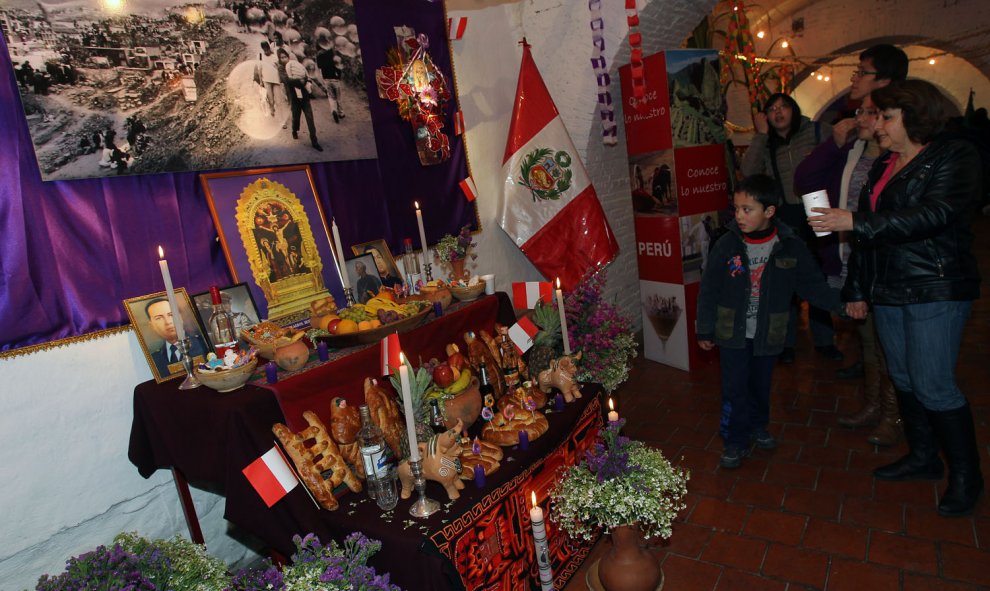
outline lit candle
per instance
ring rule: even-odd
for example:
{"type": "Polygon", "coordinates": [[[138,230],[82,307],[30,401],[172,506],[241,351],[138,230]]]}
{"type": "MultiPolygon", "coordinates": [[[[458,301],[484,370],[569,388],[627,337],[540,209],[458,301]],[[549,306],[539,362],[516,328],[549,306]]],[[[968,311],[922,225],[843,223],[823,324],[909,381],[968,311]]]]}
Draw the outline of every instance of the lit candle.
{"type": "Polygon", "coordinates": [[[346,270],[345,257],[341,241],[338,227],[335,222],[335,218],[332,218],[332,228],[331,226],[338,262],[338,272],[340,276],[342,285],[345,288],[349,288],[350,285],[346,270]]]}
{"type": "Polygon", "coordinates": [[[422,265],[424,269],[427,263],[427,256],[428,248],[426,239],[422,213],[417,200],[414,204],[415,204],[418,229],[421,242],[422,254],[422,265]]]}
{"type": "Polygon", "coordinates": [[[405,418],[410,451],[410,462],[415,462],[420,460],[415,427],[415,418],[412,405],[409,371],[406,357],[400,351],[400,360],[399,373],[402,396],[405,414],[405,418]]]}
{"type": "Polygon", "coordinates": [[[539,570],[541,587],[542,591],[553,591],[553,579],[552,572],[549,561],[548,548],[543,511],[536,501],[535,491],[531,491],[532,507],[530,511],[531,522],[533,530],[537,563],[539,570]]]}
{"type": "Polygon", "coordinates": [[[163,249],[160,245],[158,248],[160,259],[160,269],[162,274],[172,319],[177,333],[178,340],[181,341],[185,339],[185,333],[180,311],[177,305],[174,291],[167,261],[164,257],[164,253],[163,249]]]}
{"type": "Polygon", "coordinates": [[[609,396],[608,403],[610,411],[608,414],[608,420],[610,423],[619,421],[619,417],[618,412],[614,410],[614,406],[613,399],[609,396]]]}
{"type": "Polygon", "coordinates": [[[570,355],[571,351],[570,348],[563,296],[559,276],[556,281],[557,288],[556,293],[562,333],[563,349],[565,355],[570,355]]]}

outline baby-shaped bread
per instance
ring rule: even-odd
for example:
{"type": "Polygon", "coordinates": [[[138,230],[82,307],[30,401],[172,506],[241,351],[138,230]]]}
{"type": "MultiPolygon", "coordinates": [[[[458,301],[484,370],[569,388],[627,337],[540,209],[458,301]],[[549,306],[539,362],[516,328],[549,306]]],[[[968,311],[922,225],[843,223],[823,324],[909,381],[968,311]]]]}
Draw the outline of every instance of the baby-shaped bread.
{"type": "Polygon", "coordinates": [[[373,422],[381,429],[385,440],[397,458],[403,457],[401,441],[405,438],[405,430],[403,418],[400,413],[396,396],[379,385],[376,379],[366,378],[364,384],[365,401],[369,408],[373,422]]]}

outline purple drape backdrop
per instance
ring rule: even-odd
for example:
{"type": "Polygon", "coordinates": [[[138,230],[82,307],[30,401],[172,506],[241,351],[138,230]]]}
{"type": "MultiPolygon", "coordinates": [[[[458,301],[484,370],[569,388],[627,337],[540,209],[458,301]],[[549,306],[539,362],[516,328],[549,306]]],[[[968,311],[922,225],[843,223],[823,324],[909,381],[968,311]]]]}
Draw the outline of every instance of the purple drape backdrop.
{"type": "MultiPolygon", "coordinates": [[[[0,352],[118,326],[129,322],[121,300],[163,290],[156,245],[163,245],[175,285],[194,293],[232,282],[197,173],[116,177],[43,183],[39,174],[5,41],[0,40],[0,171],[0,352]]],[[[465,200],[457,184],[468,174],[462,137],[453,135],[452,113],[457,109],[455,100],[450,103],[445,131],[451,138],[451,159],[439,166],[424,167],[419,164],[410,126],[399,118],[394,103],[377,98],[373,71],[385,64],[385,50],[394,44],[393,26],[407,25],[429,36],[431,57],[453,85],[442,3],[398,0],[360,0],[355,4],[379,159],[314,164],[311,171],[325,214],[336,217],[345,246],[385,237],[396,254],[405,236],[418,242],[412,201],[418,200],[423,208],[428,242],[433,243],[467,223],[477,228],[476,208],[465,200]]]]}

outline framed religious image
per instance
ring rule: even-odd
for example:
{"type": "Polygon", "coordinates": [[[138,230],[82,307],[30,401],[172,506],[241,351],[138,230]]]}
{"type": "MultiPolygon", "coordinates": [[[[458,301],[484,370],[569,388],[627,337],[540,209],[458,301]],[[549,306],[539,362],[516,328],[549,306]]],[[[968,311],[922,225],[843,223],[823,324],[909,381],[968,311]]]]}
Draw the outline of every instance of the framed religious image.
{"type": "Polygon", "coordinates": [[[402,286],[403,282],[402,278],[402,274],[399,270],[387,244],[384,239],[380,239],[356,245],[351,246],[353,254],[357,255],[364,254],[371,254],[374,258],[378,274],[384,286],[390,288],[397,286],[402,286]]]}
{"type": "MultiPolygon", "coordinates": [[[[177,377],[182,376],[186,373],[178,353],[178,332],[166,294],[162,291],[148,295],[126,299],[123,303],[142,350],[157,382],[161,382],[177,377]]],[[[185,336],[190,340],[190,352],[194,363],[201,363],[211,350],[205,337],[206,331],[195,314],[189,297],[184,288],[175,288],[175,296],[185,336]]]]}
{"type": "MultiPolygon", "coordinates": [[[[222,303],[232,316],[238,336],[242,329],[251,327],[261,321],[253,298],[247,284],[243,282],[220,289],[222,303]]],[[[192,298],[196,313],[202,326],[207,327],[213,311],[213,306],[210,291],[194,294],[192,298]]],[[[208,329],[205,336],[210,340],[208,329]]]]}
{"type": "Polygon", "coordinates": [[[355,301],[363,304],[376,295],[382,285],[382,279],[377,270],[375,259],[371,253],[359,255],[346,261],[346,270],[352,286],[355,301]]]}
{"type": "Polygon", "coordinates": [[[324,215],[314,187],[309,166],[297,166],[204,174],[200,176],[226,259],[235,281],[247,284],[261,317],[290,322],[307,315],[310,302],[332,295],[338,303],[344,301],[341,280],[324,215]]]}

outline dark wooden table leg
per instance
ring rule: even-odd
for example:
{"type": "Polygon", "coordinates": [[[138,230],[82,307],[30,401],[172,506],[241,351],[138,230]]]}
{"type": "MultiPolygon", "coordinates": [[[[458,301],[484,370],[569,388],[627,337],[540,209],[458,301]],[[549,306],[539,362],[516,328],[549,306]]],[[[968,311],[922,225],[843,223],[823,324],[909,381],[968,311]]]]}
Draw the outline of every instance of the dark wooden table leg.
{"type": "Polygon", "coordinates": [[[187,479],[181,471],[173,467],[172,470],[173,477],[180,500],[187,526],[189,530],[191,540],[196,543],[206,545],[192,498],[187,479]]]}

